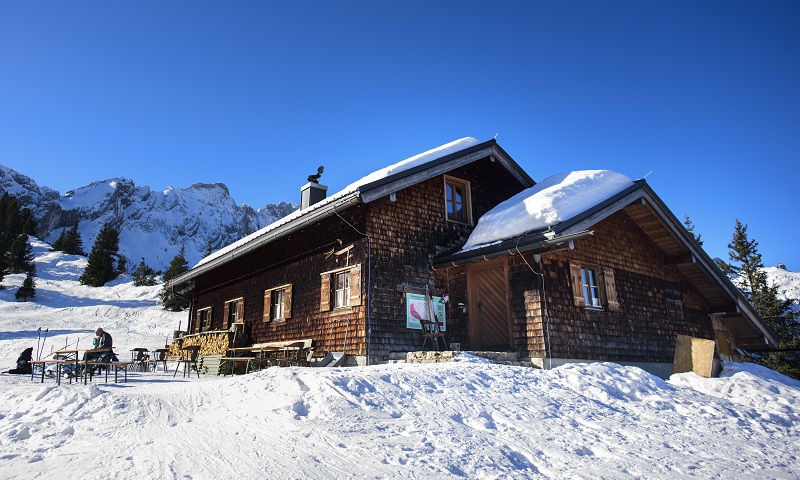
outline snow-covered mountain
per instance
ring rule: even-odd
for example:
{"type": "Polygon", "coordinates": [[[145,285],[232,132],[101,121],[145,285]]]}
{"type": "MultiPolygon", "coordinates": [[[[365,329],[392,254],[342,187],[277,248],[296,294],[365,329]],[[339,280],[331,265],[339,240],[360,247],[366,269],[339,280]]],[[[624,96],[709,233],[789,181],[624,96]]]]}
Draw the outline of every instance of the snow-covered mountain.
{"type": "Polygon", "coordinates": [[[137,186],[133,180],[122,178],[105,179],[67,192],[63,195],[47,187],[40,187],[32,178],[0,165],[0,191],[15,195],[22,206],[31,210],[38,224],[37,236],[52,244],[64,228],[71,228],[75,220],[79,220],[79,229],[86,252],[90,250],[96,236],[105,222],[120,230],[120,253],[127,257],[133,268],[143,257],[154,269],[163,269],[185,244],[187,261],[193,266],[207,252],[209,245],[215,250],[231,243],[279,219],[297,209],[298,205],[285,202],[267,205],[260,209],[236,204],[226,186],[220,183],[208,184],[196,183],[184,189],[171,187],[163,191],[155,191],[146,186],[137,186]]]}

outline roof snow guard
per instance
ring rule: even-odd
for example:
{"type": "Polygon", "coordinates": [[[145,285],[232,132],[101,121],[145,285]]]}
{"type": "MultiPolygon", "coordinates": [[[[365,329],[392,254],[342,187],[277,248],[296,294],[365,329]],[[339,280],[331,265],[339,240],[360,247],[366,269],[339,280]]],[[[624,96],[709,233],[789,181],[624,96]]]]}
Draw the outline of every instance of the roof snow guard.
{"type": "Polygon", "coordinates": [[[491,157],[502,165],[526,188],[535,184],[528,174],[499,146],[494,139],[481,143],[471,137],[466,137],[419,154],[374,172],[349,185],[333,195],[304,209],[299,210],[204,258],[190,270],[170,281],[169,285],[174,288],[271,242],[319,220],[329,217],[358,203],[369,203],[412,185],[447,172],[485,157],[491,157]]]}

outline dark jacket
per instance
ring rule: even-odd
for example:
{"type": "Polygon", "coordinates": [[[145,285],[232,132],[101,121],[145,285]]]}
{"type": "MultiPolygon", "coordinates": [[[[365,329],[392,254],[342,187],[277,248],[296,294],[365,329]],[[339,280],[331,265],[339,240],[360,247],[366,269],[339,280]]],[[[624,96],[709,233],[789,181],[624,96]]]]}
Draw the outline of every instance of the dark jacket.
{"type": "Polygon", "coordinates": [[[104,332],[99,338],[95,338],[94,348],[113,348],[113,343],[111,335],[107,332],[104,332]]]}

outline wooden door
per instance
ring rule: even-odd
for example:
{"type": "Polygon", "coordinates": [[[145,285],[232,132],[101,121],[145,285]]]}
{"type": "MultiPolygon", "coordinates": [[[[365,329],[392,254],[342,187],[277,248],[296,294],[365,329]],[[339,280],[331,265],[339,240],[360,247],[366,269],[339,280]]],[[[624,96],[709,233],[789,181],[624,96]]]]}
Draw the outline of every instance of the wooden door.
{"type": "Polygon", "coordinates": [[[508,273],[507,262],[504,258],[500,260],[483,262],[474,265],[470,265],[467,269],[470,333],[472,347],[477,350],[492,351],[507,351],[511,349],[512,341],[508,300],[508,273]]]}

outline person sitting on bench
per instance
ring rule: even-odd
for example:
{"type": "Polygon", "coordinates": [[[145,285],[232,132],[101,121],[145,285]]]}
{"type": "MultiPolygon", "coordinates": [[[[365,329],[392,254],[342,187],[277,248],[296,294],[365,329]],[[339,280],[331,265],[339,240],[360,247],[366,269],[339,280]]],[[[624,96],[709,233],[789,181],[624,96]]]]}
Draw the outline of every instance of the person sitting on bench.
{"type": "MultiPolygon", "coordinates": [[[[96,336],[93,340],[93,349],[104,349],[106,348],[111,349],[113,345],[113,341],[111,335],[107,332],[106,332],[101,328],[97,328],[95,334],[96,336]]],[[[84,355],[84,360],[92,361],[97,359],[105,352],[86,352],[84,355]]]]}

